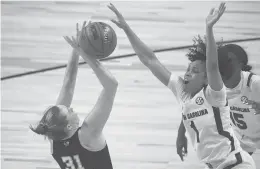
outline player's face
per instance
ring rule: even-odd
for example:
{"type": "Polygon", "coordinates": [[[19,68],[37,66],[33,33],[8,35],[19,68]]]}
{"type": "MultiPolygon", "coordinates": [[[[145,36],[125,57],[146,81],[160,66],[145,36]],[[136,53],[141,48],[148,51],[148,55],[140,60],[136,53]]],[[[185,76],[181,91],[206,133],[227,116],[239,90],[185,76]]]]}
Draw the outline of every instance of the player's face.
{"type": "Polygon", "coordinates": [[[206,66],[205,61],[204,61],[197,60],[190,63],[184,77],[185,91],[190,93],[192,94],[197,92],[205,85],[206,81],[206,66]]]}
{"type": "Polygon", "coordinates": [[[228,58],[228,60],[223,69],[222,67],[220,70],[222,77],[224,83],[229,83],[235,80],[231,77],[238,75],[236,74],[240,74],[241,70],[241,64],[235,55],[231,53],[229,53],[228,58]]]}
{"type": "Polygon", "coordinates": [[[61,117],[65,117],[65,119],[59,120],[55,122],[57,123],[52,125],[55,125],[55,130],[51,130],[53,131],[49,133],[48,134],[49,139],[56,140],[60,140],[65,138],[72,133],[76,131],[79,126],[79,118],[77,114],[73,111],[73,109],[65,107],[66,106],[59,106],[60,114],[62,114],[61,117]]]}

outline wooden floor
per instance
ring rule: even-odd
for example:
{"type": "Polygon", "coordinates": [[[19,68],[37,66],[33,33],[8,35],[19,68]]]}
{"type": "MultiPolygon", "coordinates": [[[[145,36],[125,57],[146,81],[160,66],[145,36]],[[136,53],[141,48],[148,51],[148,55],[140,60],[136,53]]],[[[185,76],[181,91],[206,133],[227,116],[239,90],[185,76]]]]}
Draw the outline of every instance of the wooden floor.
{"type": "MultiPolygon", "coordinates": [[[[115,169],[181,169],[188,168],[199,169],[204,167],[198,161],[190,144],[189,153],[184,163],[180,161],[175,149],[175,143],[177,131],[181,116],[177,103],[172,93],[166,88],[146,69],[140,63],[137,57],[104,62],[120,83],[113,110],[104,131],[110,150],[113,163],[115,169]]],[[[66,63],[71,51],[70,46],[63,40],[62,35],[74,35],[75,23],[87,20],[94,11],[98,9],[91,19],[107,22],[116,30],[118,38],[117,48],[113,55],[132,53],[133,51],[124,33],[107,20],[114,16],[105,7],[93,2],[89,3],[61,2],[2,2],[1,7],[2,16],[1,35],[2,47],[1,56],[1,77],[66,63]]],[[[1,165],[3,169],[58,169],[57,165],[50,155],[48,142],[41,137],[33,134],[28,128],[29,124],[40,118],[41,112],[49,105],[55,103],[63,79],[64,69],[63,69],[1,81],[1,165]]],[[[191,38],[198,34],[204,34],[204,20],[211,6],[219,4],[215,2],[116,2],[114,3],[123,14],[133,28],[144,42],[154,49],[192,44],[191,38]]],[[[215,33],[218,39],[222,38],[226,40],[260,37],[260,2],[227,2],[227,11],[216,27],[215,33]]],[[[83,120],[94,104],[102,88],[91,70],[84,64],[79,70],[76,89],[72,106],[83,120]]],[[[186,50],[157,53],[161,61],[174,73],[182,76],[188,62],[185,56],[186,50]]],[[[254,67],[255,73],[260,73],[260,41],[238,43],[247,49],[250,58],[250,62],[254,67]]],[[[253,155],[258,169],[260,169],[260,150],[253,155]]]]}

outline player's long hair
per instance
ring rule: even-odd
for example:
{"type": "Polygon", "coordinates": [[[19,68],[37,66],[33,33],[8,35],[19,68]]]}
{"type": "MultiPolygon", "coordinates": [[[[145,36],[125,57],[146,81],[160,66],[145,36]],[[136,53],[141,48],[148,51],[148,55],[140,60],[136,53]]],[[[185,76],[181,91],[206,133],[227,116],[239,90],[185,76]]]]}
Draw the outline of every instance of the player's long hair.
{"type": "Polygon", "coordinates": [[[66,134],[64,129],[65,129],[68,123],[68,122],[65,115],[64,117],[60,112],[60,110],[58,106],[51,106],[45,111],[43,116],[36,126],[34,126],[30,125],[29,128],[34,132],[38,134],[46,136],[46,137],[53,136],[58,139],[64,137],[66,134]]]}
{"type": "MultiPolygon", "coordinates": [[[[206,61],[206,39],[205,35],[203,40],[200,35],[197,35],[197,37],[194,37],[193,40],[193,46],[189,48],[189,52],[186,55],[191,62],[198,60],[205,61],[206,61]]],[[[223,45],[222,41],[221,41],[217,43],[217,45],[218,51],[223,45]]]]}
{"type": "Polygon", "coordinates": [[[234,53],[232,54],[236,55],[237,58],[240,63],[242,63],[242,65],[241,70],[244,71],[251,71],[252,67],[252,66],[248,64],[248,56],[245,50],[240,46],[236,44],[228,44],[223,47],[227,48],[228,51],[234,53]]]}
{"type": "MultiPolygon", "coordinates": [[[[241,46],[234,44],[229,44],[225,45],[223,44],[223,40],[219,41],[221,42],[217,42],[218,57],[219,67],[220,72],[223,77],[228,76],[227,74],[232,74],[231,69],[231,64],[228,55],[229,52],[231,52],[235,55],[239,62],[240,63],[242,63],[241,71],[251,71],[252,67],[252,66],[248,64],[248,56],[246,52],[241,46]]],[[[189,51],[186,55],[191,62],[198,60],[206,61],[206,40],[205,36],[203,41],[200,35],[196,36],[198,37],[194,37],[193,41],[193,45],[190,49],[189,47],[189,51]]]]}
{"type": "MultiPolygon", "coordinates": [[[[198,60],[200,60],[205,61],[206,59],[206,45],[204,41],[202,39],[200,35],[197,35],[199,36],[193,38],[193,46],[189,48],[189,52],[186,55],[191,62],[198,60]]],[[[204,39],[205,41],[205,36],[204,39]]]]}

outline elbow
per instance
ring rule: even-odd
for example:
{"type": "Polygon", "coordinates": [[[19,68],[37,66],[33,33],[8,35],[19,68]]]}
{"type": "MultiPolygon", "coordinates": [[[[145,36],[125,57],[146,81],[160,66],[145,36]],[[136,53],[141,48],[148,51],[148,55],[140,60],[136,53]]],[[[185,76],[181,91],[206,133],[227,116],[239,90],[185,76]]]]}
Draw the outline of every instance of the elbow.
{"type": "Polygon", "coordinates": [[[136,53],[138,56],[141,62],[147,67],[149,67],[156,59],[156,57],[152,51],[150,51],[144,54],[145,53],[138,53],[138,52],[136,53]]]}
{"type": "Polygon", "coordinates": [[[110,80],[111,78],[111,86],[113,86],[115,88],[119,87],[118,86],[118,82],[114,76],[111,76],[110,80]]]}
{"type": "Polygon", "coordinates": [[[107,85],[106,89],[111,92],[114,93],[117,91],[118,86],[118,82],[113,76],[110,80],[109,84],[107,85]]]}
{"type": "Polygon", "coordinates": [[[149,68],[153,67],[153,64],[154,66],[157,62],[158,61],[156,57],[152,57],[148,58],[141,62],[145,65],[145,66],[149,68]]]}

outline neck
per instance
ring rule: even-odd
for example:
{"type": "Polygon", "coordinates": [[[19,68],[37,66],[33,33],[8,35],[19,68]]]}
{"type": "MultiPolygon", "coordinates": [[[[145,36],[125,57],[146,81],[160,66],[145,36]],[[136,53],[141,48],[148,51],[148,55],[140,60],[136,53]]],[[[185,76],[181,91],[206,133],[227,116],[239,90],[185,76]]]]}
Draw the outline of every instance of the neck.
{"type": "Polygon", "coordinates": [[[239,72],[233,75],[230,79],[225,82],[225,85],[226,87],[231,89],[236,87],[239,83],[241,79],[241,75],[240,70],[239,72]]]}
{"type": "Polygon", "coordinates": [[[78,129],[74,130],[71,130],[67,131],[65,135],[60,138],[56,138],[56,140],[66,140],[70,138],[74,135],[77,130],[78,129]]]}
{"type": "Polygon", "coordinates": [[[184,90],[185,93],[189,95],[190,99],[194,97],[196,94],[202,90],[204,86],[202,86],[202,87],[198,89],[191,92],[192,91],[185,89],[187,90],[184,90]]]}

